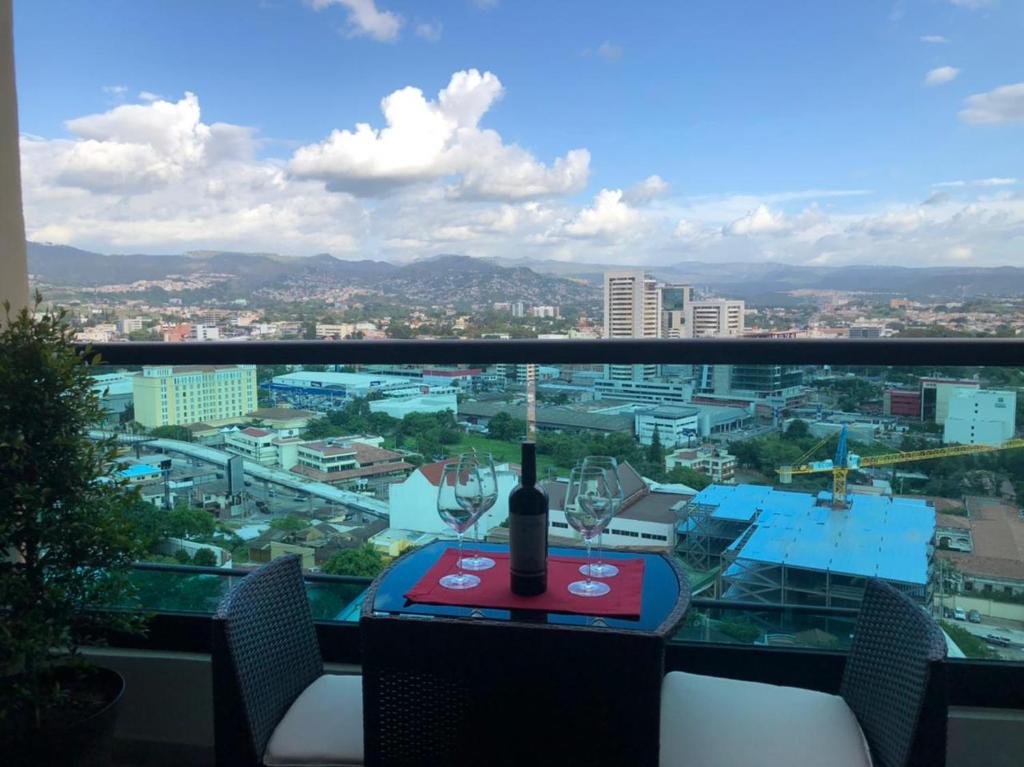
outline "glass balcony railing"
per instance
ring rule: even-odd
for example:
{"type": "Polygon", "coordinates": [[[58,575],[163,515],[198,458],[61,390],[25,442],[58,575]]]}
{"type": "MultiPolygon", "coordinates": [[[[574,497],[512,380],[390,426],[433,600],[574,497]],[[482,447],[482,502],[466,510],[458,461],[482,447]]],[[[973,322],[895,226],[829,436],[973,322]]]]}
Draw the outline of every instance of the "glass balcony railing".
{"type": "Polygon", "coordinates": [[[528,434],[537,440],[541,475],[551,498],[551,542],[578,545],[562,513],[566,477],[574,463],[589,453],[617,457],[632,498],[605,531],[604,546],[663,552],[684,567],[697,599],[676,641],[846,650],[865,578],[889,579],[943,624],[954,656],[1024,661],[1024,521],[1017,493],[1024,489],[1024,417],[1016,398],[1024,383],[1022,368],[1002,364],[1017,354],[1015,342],[813,343],[742,342],[687,344],[388,343],[109,346],[96,382],[110,415],[95,437],[112,436],[119,442],[123,475],[140,490],[138,513],[152,531],[147,564],[137,570],[138,606],[151,611],[210,613],[242,571],[287,552],[302,556],[313,614],[321,621],[353,621],[367,580],[405,550],[448,535],[429,490],[432,466],[464,451],[490,452],[498,466],[501,498],[480,524],[483,538],[505,541],[508,492],[517,480],[519,443],[528,434]]]}

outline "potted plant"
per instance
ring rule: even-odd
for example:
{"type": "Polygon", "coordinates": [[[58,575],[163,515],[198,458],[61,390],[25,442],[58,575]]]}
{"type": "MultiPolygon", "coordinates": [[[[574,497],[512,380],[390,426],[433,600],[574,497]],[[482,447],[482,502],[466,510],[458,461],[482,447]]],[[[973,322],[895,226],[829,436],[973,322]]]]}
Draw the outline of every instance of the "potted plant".
{"type": "MultiPolygon", "coordinates": [[[[135,494],[118,477],[114,441],[90,439],[89,430],[101,423],[104,413],[89,370],[99,357],[74,349],[72,332],[64,314],[24,309],[14,316],[5,303],[6,327],[0,329],[0,722],[0,762],[7,764],[87,764],[109,745],[116,706],[125,685],[116,673],[90,665],[79,651],[82,646],[108,630],[139,630],[141,618],[129,611],[109,610],[111,605],[126,604],[131,595],[130,568],[138,549],[127,509],[135,494]]],[[[35,310],[42,300],[37,293],[35,310]]]]}

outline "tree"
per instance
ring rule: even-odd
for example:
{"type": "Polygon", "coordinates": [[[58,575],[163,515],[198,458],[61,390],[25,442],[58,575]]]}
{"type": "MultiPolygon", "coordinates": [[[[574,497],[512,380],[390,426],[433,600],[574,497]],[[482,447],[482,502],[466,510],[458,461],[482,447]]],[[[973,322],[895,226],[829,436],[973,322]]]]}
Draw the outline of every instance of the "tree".
{"type": "Polygon", "coordinates": [[[371,545],[367,544],[359,548],[342,551],[335,555],[323,565],[322,572],[337,575],[348,575],[374,578],[385,568],[385,559],[371,545]]]}
{"type": "Polygon", "coordinates": [[[669,471],[666,478],[667,482],[681,484],[685,485],[699,491],[703,489],[712,483],[709,476],[692,468],[677,465],[673,469],[669,471]]]}
{"type": "Polygon", "coordinates": [[[107,417],[91,375],[100,357],[75,346],[74,333],[63,312],[37,315],[43,298],[37,292],[35,305],[14,314],[5,303],[6,324],[0,332],[0,535],[0,675],[8,679],[0,688],[0,728],[16,742],[38,728],[46,710],[70,697],[75,701],[75,690],[62,687],[52,675],[53,664],[69,659],[83,664],[79,649],[89,638],[110,629],[140,628],[140,618],[102,608],[127,602],[133,592],[130,567],[141,551],[126,510],[139,496],[118,476],[117,443],[112,439],[90,440],[89,433],[107,417]]]}
{"type": "Polygon", "coordinates": [[[212,514],[204,510],[190,507],[184,504],[179,504],[172,510],[164,513],[166,537],[186,539],[200,538],[212,536],[216,528],[216,522],[212,514]]]}
{"type": "Polygon", "coordinates": [[[212,567],[217,566],[217,557],[214,551],[208,548],[201,548],[195,552],[192,558],[192,562],[194,565],[212,567]]]}
{"type": "Polygon", "coordinates": [[[661,441],[659,431],[657,426],[655,426],[650,443],[646,452],[647,461],[651,464],[663,467],[665,455],[661,441]]]}
{"type": "Polygon", "coordinates": [[[808,437],[810,433],[809,425],[803,419],[793,419],[787,428],[785,433],[788,438],[793,439],[802,439],[808,437]]]}
{"type": "Polygon", "coordinates": [[[507,411],[501,411],[494,415],[490,420],[488,426],[488,435],[493,438],[504,441],[515,441],[522,438],[525,434],[527,429],[525,420],[512,417],[507,411]]]}
{"type": "Polygon", "coordinates": [[[296,532],[304,529],[309,526],[309,522],[303,518],[292,515],[282,517],[278,517],[271,520],[269,524],[272,529],[292,532],[296,532]]]}
{"type": "Polygon", "coordinates": [[[192,442],[192,434],[188,429],[180,425],[157,426],[149,430],[149,436],[166,439],[188,442],[192,442]]]}

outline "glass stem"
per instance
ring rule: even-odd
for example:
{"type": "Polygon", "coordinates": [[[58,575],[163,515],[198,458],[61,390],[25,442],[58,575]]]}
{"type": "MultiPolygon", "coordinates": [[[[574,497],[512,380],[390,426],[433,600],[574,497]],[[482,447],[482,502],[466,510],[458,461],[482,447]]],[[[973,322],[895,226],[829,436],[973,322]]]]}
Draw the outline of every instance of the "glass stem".
{"type": "Polygon", "coordinates": [[[463,532],[459,531],[457,535],[458,539],[458,543],[457,576],[460,581],[464,578],[464,574],[462,570],[463,548],[463,532]]]}
{"type": "Polygon", "coordinates": [[[479,555],[479,549],[480,541],[478,527],[478,521],[474,523],[474,536],[475,550],[471,553],[471,558],[476,559],[479,555]]]}
{"type": "Polygon", "coordinates": [[[597,545],[597,572],[601,573],[603,564],[602,547],[602,539],[603,531],[598,533],[596,537],[597,545]]]}
{"type": "Polygon", "coordinates": [[[589,537],[585,539],[587,551],[587,573],[586,582],[588,591],[592,588],[592,578],[591,574],[592,570],[592,538],[589,537]]]}

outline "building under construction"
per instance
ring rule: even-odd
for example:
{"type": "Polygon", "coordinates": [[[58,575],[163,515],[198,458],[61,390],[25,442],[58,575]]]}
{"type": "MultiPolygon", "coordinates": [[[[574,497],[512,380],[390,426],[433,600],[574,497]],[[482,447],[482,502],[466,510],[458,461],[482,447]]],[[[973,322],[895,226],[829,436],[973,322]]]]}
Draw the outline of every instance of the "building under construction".
{"type": "Polygon", "coordinates": [[[880,577],[923,604],[930,602],[930,572],[936,511],[923,500],[875,495],[850,495],[846,508],[833,509],[829,492],[814,494],[776,490],[766,485],[709,485],[684,508],[678,529],[678,552],[693,570],[717,572],[716,587],[720,598],[779,604],[858,607],[866,577],[880,577]]]}

